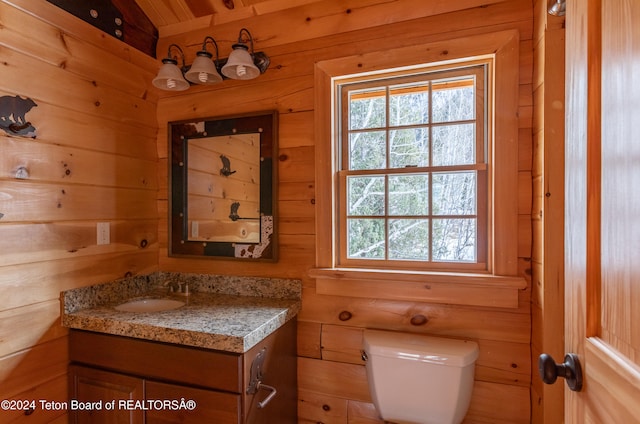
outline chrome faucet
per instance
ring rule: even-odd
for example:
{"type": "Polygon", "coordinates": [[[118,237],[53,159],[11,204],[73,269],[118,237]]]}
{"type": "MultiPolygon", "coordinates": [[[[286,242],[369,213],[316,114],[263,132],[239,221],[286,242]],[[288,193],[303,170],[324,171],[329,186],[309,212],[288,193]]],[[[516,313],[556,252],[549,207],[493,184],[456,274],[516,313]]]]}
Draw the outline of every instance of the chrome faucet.
{"type": "Polygon", "coordinates": [[[181,282],[171,281],[167,281],[164,285],[169,288],[168,289],[169,293],[172,293],[184,296],[189,296],[189,287],[187,282],[179,283],[181,282]]]}

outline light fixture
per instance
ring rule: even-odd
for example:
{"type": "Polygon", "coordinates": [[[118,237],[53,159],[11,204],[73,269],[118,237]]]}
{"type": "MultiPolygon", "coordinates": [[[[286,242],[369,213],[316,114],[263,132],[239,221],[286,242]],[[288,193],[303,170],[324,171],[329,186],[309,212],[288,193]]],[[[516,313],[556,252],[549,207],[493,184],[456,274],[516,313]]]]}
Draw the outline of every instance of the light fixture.
{"type": "Polygon", "coordinates": [[[171,91],[183,91],[189,88],[189,83],[183,78],[183,69],[187,68],[185,65],[184,54],[181,48],[175,44],[169,44],[167,57],[162,60],[163,65],[160,68],[158,74],[152,81],[153,85],[161,89],[171,91]],[[180,53],[182,60],[182,69],[178,68],[176,59],[171,54],[171,49],[172,47],[176,48],[180,53]]]}
{"type": "Polygon", "coordinates": [[[553,4],[548,8],[548,13],[554,16],[558,16],[560,17],[565,15],[566,11],[566,0],[555,0],[553,4]]]}
{"type": "Polygon", "coordinates": [[[196,84],[214,84],[222,81],[222,77],[218,72],[216,64],[219,62],[218,49],[217,44],[213,38],[208,35],[203,42],[202,49],[196,53],[196,57],[190,69],[185,74],[185,78],[189,81],[196,84]],[[206,48],[207,41],[209,41],[214,45],[216,52],[216,56],[215,63],[212,59],[212,54],[207,51],[206,48]]]}
{"type": "Polygon", "coordinates": [[[239,33],[238,42],[232,45],[233,50],[231,53],[227,62],[222,68],[222,73],[229,78],[243,80],[255,78],[260,75],[260,71],[254,63],[253,54],[253,40],[251,35],[246,28],[242,28],[239,33]],[[251,48],[250,54],[249,52],[249,48],[242,38],[242,34],[244,31],[248,35],[251,48]]]}
{"type": "Polygon", "coordinates": [[[233,50],[227,59],[219,59],[218,45],[212,37],[206,36],[202,44],[202,49],[197,52],[195,60],[191,66],[185,65],[184,52],[177,44],[169,44],[167,57],[161,60],[163,64],[160,68],[158,74],[153,80],[153,85],[163,90],[176,91],[182,91],[188,89],[191,84],[215,84],[227,78],[231,79],[246,80],[255,78],[266,71],[270,64],[270,58],[262,52],[254,52],[252,36],[246,28],[241,28],[237,43],[232,46],[233,50]],[[172,55],[171,48],[179,50],[182,61],[182,67],[178,67],[178,59],[172,55]],[[215,60],[212,60],[212,54],[207,49],[208,42],[214,45],[216,52],[215,60]],[[246,41],[242,38],[244,33],[248,37],[246,41]]]}

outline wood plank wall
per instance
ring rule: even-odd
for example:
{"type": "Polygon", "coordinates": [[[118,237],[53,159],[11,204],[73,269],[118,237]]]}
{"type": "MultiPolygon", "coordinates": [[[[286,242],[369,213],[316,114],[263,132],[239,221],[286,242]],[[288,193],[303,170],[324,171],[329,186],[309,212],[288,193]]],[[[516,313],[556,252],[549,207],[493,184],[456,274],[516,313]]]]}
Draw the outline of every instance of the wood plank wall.
{"type": "MultiPolygon", "coordinates": [[[[0,268],[0,397],[56,399],[66,395],[66,331],[59,326],[58,291],[109,280],[128,274],[167,270],[302,278],[305,285],[299,335],[300,422],[379,422],[371,404],[359,351],[362,327],[417,331],[408,324],[409,317],[422,313],[430,318],[424,332],[479,340],[482,348],[473,402],[467,423],[529,423],[530,347],[529,290],[521,292],[521,306],[515,310],[445,306],[316,295],[306,271],[314,265],[313,63],[318,60],[505,29],[516,28],[521,36],[520,179],[520,268],[526,276],[531,252],[531,156],[533,40],[532,6],[530,0],[440,2],[436,4],[405,0],[399,3],[326,1],[323,7],[311,5],[243,22],[255,35],[257,48],[266,50],[273,60],[271,69],[258,80],[249,82],[228,81],[216,88],[193,88],[187,94],[163,97],[155,109],[157,93],[148,85],[159,64],[96,32],[92,27],[67,15],[42,0],[4,0],[0,2],[1,95],[20,95],[31,98],[39,105],[26,115],[38,130],[37,140],[0,136],[0,268]],[[168,258],[167,253],[167,168],[166,121],[273,109],[280,111],[279,168],[280,262],[271,264],[168,258]],[[96,246],[96,222],[111,222],[111,245],[96,246]],[[342,310],[350,311],[353,318],[345,323],[338,318],[342,310]],[[15,178],[19,167],[27,168],[28,179],[15,178]]],[[[159,51],[166,51],[166,43],[176,41],[192,56],[206,34],[211,33],[227,50],[236,37],[241,23],[233,23],[208,31],[184,31],[161,40],[159,51]]],[[[30,422],[65,421],[63,413],[33,414],[30,422]]]]}
{"type": "MultiPolygon", "coordinates": [[[[59,292],[63,290],[111,280],[130,274],[154,272],[158,267],[157,157],[156,148],[157,129],[156,110],[157,96],[148,84],[158,68],[156,61],[101,33],[96,29],[43,0],[1,0],[0,5],[0,96],[19,96],[31,98],[38,105],[25,115],[36,129],[37,139],[13,137],[0,130],[0,399],[18,399],[62,401],[67,398],[67,331],[59,325],[59,292]],[[97,246],[96,222],[110,223],[111,244],[97,246]]],[[[0,422],[66,423],[66,411],[44,411],[39,406],[30,417],[19,411],[0,411],[0,422]]]]}
{"type": "Polygon", "coordinates": [[[532,176],[533,180],[533,193],[532,216],[533,225],[532,280],[532,423],[557,423],[563,420],[563,398],[564,384],[544,385],[538,375],[537,361],[540,353],[547,353],[561,361],[564,356],[563,322],[564,300],[564,225],[564,97],[565,89],[564,76],[565,72],[564,63],[565,41],[564,17],[555,17],[547,13],[547,0],[535,0],[534,5],[534,67],[533,90],[534,100],[532,176]]]}
{"type": "Polygon", "coordinates": [[[256,50],[264,50],[273,61],[266,74],[253,81],[227,81],[214,87],[193,87],[186,93],[161,95],[158,106],[160,174],[158,196],[160,214],[159,241],[160,245],[159,266],[162,270],[301,278],[304,284],[302,312],[299,316],[299,423],[381,423],[372,405],[363,364],[359,354],[363,327],[374,327],[402,331],[415,331],[477,340],[481,347],[471,408],[465,423],[530,423],[531,339],[530,289],[520,292],[520,306],[516,309],[497,309],[318,295],[308,272],[315,262],[314,221],[314,62],[334,58],[509,29],[518,29],[520,38],[519,238],[520,273],[530,280],[532,187],[531,183],[533,106],[533,5],[531,0],[431,2],[419,0],[400,0],[393,2],[329,0],[242,21],[219,25],[207,30],[173,26],[159,41],[158,52],[166,51],[167,43],[177,43],[187,49],[187,63],[191,61],[206,35],[215,37],[225,58],[242,25],[247,27],[255,37],[256,50]],[[167,254],[167,122],[198,117],[209,117],[277,109],[280,115],[278,204],[280,228],[280,261],[272,264],[199,259],[170,258],[167,254]],[[420,328],[411,326],[410,318],[418,313],[428,317],[428,323],[420,328]],[[342,311],[349,311],[351,318],[345,321],[340,319],[342,311]]]}

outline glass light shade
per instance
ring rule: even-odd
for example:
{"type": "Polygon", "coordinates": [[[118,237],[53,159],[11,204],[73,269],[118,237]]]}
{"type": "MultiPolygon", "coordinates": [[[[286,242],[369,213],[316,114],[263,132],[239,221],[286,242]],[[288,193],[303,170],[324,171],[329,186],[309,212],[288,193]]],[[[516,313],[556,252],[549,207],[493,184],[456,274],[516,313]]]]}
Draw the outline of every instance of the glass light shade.
{"type": "Polygon", "coordinates": [[[178,67],[176,61],[172,60],[163,60],[163,64],[160,68],[157,76],[153,80],[152,82],[154,86],[160,89],[170,91],[183,91],[189,89],[189,83],[184,78],[181,71],[178,67]]]}
{"type": "Polygon", "coordinates": [[[565,16],[566,12],[566,1],[564,0],[556,0],[554,4],[548,9],[548,13],[552,15],[562,17],[560,16],[565,16]]]}
{"type": "Polygon", "coordinates": [[[233,44],[233,51],[231,52],[227,62],[222,68],[222,73],[229,78],[233,79],[246,80],[255,78],[260,75],[260,71],[256,65],[255,65],[246,45],[242,44],[233,44]]]}
{"type": "Polygon", "coordinates": [[[185,72],[185,78],[195,84],[214,84],[222,81],[222,78],[218,72],[214,63],[211,58],[211,54],[202,51],[197,53],[197,55],[189,71],[185,72]]]}

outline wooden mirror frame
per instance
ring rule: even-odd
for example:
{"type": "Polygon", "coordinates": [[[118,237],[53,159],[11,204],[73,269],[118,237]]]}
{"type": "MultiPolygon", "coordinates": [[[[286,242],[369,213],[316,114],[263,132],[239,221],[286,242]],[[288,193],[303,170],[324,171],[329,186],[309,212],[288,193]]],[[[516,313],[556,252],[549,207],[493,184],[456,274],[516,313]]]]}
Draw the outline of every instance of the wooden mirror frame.
{"type": "MultiPolygon", "coordinates": [[[[277,217],[276,213],[277,199],[276,193],[277,181],[277,138],[278,118],[276,110],[244,115],[218,117],[169,122],[169,245],[169,257],[192,257],[245,260],[254,261],[277,261],[277,217]],[[187,191],[188,184],[187,141],[191,139],[243,134],[260,133],[260,243],[245,243],[218,241],[189,240],[189,229],[187,191]]],[[[212,163],[212,167],[220,166],[212,163]]]]}

